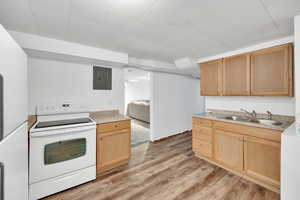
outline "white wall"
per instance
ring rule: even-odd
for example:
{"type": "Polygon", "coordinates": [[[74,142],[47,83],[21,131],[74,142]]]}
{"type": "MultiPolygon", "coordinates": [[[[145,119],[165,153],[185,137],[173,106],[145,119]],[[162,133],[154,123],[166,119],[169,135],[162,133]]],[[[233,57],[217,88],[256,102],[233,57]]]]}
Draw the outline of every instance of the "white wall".
{"type": "Polygon", "coordinates": [[[299,114],[300,114],[300,15],[299,15],[295,17],[294,22],[295,25],[294,28],[295,41],[294,46],[294,73],[295,89],[296,107],[296,113],[299,114]]]}
{"type": "Polygon", "coordinates": [[[300,192],[299,188],[300,180],[300,175],[299,171],[300,165],[299,157],[300,149],[299,151],[300,139],[299,135],[300,101],[300,86],[299,88],[300,82],[300,15],[294,18],[294,34],[295,38],[294,47],[294,76],[295,84],[296,118],[296,123],[290,127],[282,134],[281,151],[282,158],[281,161],[281,200],[296,200],[300,199],[300,192]]]}
{"type": "Polygon", "coordinates": [[[73,103],[83,103],[93,110],[108,110],[117,109],[124,113],[124,91],[123,70],[119,68],[112,68],[112,90],[93,90],[93,65],[63,62],[59,61],[38,59],[34,58],[30,58],[28,63],[29,75],[29,113],[34,115],[36,105],[43,104],[52,104],[68,102],[73,103]]]}
{"type": "Polygon", "coordinates": [[[206,109],[215,109],[228,110],[239,111],[241,107],[242,108],[249,110],[254,110],[259,113],[264,113],[268,110],[272,112],[273,114],[290,115],[294,115],[295,111],[295,98],[289,97],[223,97],[219,96],[221,97],[206,97],[206,109]]]}
{"type": "Polygon", "coordinates": [[[150,100],[150,81],[148,80],[141,80],[137,82],[125,82],[125,112],[126,114],[127,104],[134,100],[150,100]]]}
{"type": "Polygon", "coordinates": [[[152,141],[156,140],[176,134],[188,130],[192,130],[192,115],[195,113],[204,112],[204,98],[199,95],[200,88],[199,80],[187,77],[162,73],[152,72],[150,77],[151,85],[151,116],[150,114],[151,122],[151,139],[152,141]]]}

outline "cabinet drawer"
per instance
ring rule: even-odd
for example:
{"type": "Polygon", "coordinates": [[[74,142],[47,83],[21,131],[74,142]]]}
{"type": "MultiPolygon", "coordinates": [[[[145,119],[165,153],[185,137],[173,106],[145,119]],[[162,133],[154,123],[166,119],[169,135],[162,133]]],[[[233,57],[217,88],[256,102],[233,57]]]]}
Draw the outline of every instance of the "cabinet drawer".
{"type": "Polygon", "coordinates": [[[203,126],[208,127],[212,127],[212,121],[210,120],[200,118],[196,117],[193,117],[193,125],[203,126]]]}
{"type": "Polygon", "coordinates": [[[129,120],[123,120],[125,121],[120,121],[116,122],[106,123],[97,125],[97,133],[102,133],[114,131],[123,129],[127,129],[131,127],[131,121],[129,120]]]}
{"type": "Polygon", "coordinates": [[[263,128],[251,127],[253,126],[240,125],[232,123],[223,122],[219,121],[215,121],[214,126],[216,129],[230,132],[237,133],[244,135],[252,136],[264,139],[280,142],[281,140],[281,135],[282,131],[269,129],[263,128]]]}
{"type": "Polygon", "coordinates": [[[195,128],[193,127],[192,135],[193,139],[198,139],[202,141],[204,141],[210,143],[212,142],[212,128],[202,127],[197,127],[195,128]]]}
{"type": "Polygon", "coordinates": [[[194,152],[210,158],[212,157],[212,145],[209,143],[202,141],[198,139],[194,139],[193,137],[192,143],[192,147],[194,152]]]}

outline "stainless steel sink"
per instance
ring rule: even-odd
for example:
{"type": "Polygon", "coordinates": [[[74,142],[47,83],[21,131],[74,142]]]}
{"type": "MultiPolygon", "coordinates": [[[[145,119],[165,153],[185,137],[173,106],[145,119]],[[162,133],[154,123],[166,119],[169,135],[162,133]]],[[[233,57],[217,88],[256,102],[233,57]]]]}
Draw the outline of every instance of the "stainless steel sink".
{"type": "Polygon", "coordinates": [[[224,119],[236,121],[250,121],[250,119],[245,117],[239,116],[227,116],[222,118],[224,119]]]}
{"type": "Polygon", "coordinates": [[[237,121],[245,122],[258,123],[266,125],[269,125],[278,126],[282,125],[282,122],[276,121],[274,120],[260,119],[255,120],[250,118],[239,116],[225,116],[227,117],[222,117],[222,119],[237,121]]]}
{"type": "Polygon", "coordinates": [[[276,121],[274,120],[260,119],[257,121],[262,124],[269,125],[273,125],[278,126],[282,125],[282,122],[276,121]]]}

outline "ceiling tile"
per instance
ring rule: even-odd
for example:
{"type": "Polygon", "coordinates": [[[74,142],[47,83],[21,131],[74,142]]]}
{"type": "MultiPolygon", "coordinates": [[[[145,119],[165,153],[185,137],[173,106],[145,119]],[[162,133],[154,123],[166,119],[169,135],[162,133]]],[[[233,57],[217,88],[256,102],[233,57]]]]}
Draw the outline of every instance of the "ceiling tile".
{"type": "Polygon", "coordinates": [[[32,33],[37,31],[34,19],[32,15],[28,4],[28,0],[1,0],[0,5],[0,23],[5,27],[8,29],[32,33]]]}
{"type": "Polygon", "coordinates": [[[89,21],[84,18],[75,16],[71,16],[70,19],[69,32],[68,36],[71,41],[74,41],[80,43],[86,44],[92,46],[114,50],[116,50],[118,41],[118,37],[116,35],[118,32],[117,27],[114,27],[106,25],[102,25],[101,23],[97,23],[93,21],[89,21]]]}
{"type": "Polygon", "coordinates": [[[268,10],[275,21],[279,29],[282,34],[287,35],[293,34],[293,17],[296,15],[300,14],[300,1],[298,0],[262,0],[268,10]]]}
{"type": "Polygon", "coordinates": [[[0,22],[10,29],[27,32],[103,48],[126,52],[131,56],[149,59],[154,59],[171,62],[175,59],[183,57],[191,57],[196,58],[209,56],[236,49],[285,36],[292,33],[293,22],[292,17],[300,12],[300,0],[251,0],[247,1],[235,0],[218,1],[214,0],[95,0],[1,0],[0,5],[0,22]]]}
{"type": "Polygon", "coordinates": [[[219,52],[223,50],[236,48],[239,44],[243,46],[253,41],[263,41],[269,35],[278,34],[272,20],[259,0],[245,1],[236,0],[218,1],[218,4],[214,1],[199,1],[193,0],[188,3],[183,0],[165,0],[159,2],[152,7],[151,11],[141,22],[140,28],[151,33],[151,27],[159,27],[155,31],[159,30],[158,37],[154,34],[148,35],[154,37],[152,39],[161,39],[161,42],[167,41],[165,45],[173,44],[180,47],[177,54],[181,55],[180,51],[184,51],[189,55],[194,54],[198,49],[200,57],[219,52]],[[180,37],[182,42],[177,42],[180,37]],[[255,9],[255,15],[252,14],[255,9]],[[207,41],[211,41],[209,44],[207,41]]]}
{"type": "Polygon", "coordinates": [[[38,25],[39,30],[39,34],[42,35],[50,37],[54,37],[60,39],[67,39],[66,35],[68,31],[69,18],[70,10],[70,6],[71,0],[29,0],[29,4],[32,10],[32,12],[38,25]]]}
{"type": "Polygon", "coordinates": [[[137,20],[143,17],[147,12],[147,10],[151,8],[154,4],[156,0],[107,0],[95,1],[97,0],[84,0],[86,1],[78,0],[72,0],[72,16],[78,16],[103,24],[108,24],[111,26],[117,26],[121,29],[128,29],[136,25],[137,20]]]}

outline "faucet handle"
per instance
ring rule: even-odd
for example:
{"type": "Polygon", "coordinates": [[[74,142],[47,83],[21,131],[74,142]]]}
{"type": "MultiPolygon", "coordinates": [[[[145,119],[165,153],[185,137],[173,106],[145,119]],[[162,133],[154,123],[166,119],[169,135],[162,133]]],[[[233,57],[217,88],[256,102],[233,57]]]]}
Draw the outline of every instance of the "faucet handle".
{"type": "Polygon", "coordinates": [[[254,110],[253,109],[252,113],[255,118],[257,115],[256,111],[254,110]]]}
{"type": "Polygon", "coordinates": [[[268,120],[272,120],[272,113],[270,111],[266,111],[268,115],[268,120]]]}

